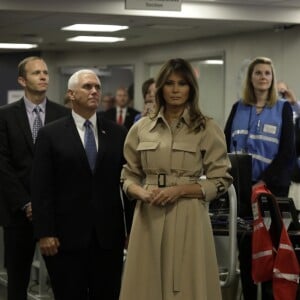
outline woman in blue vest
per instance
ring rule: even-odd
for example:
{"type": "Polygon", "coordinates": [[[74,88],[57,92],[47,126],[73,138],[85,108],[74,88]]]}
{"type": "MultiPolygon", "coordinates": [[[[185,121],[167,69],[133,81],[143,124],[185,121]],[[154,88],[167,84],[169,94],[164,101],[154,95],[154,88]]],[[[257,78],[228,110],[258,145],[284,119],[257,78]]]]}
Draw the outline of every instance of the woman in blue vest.
{"type": "MultiPolygon", "coordinates": [[[[247,71],[243,93],[243,98],[236,102],[233,106],[225,127],[225,132],[228,150],[228,152],[241,153],[249,153],[252,157],[252,182],[253,186],[261,184],[265,184],[274,195],[283,197],[288,195],[292,169],[295,157],[293,118],[293,113],[289,101],[279,100],[276,88],[276,82],[274,69],[272,61],[268,58],[262,57],[257,57],[250,64],[247,71]]],[[[244,298],[246,300],[251,300],[256,299],[256,286],[253,282],[251,276],[251,234],[247,237],[239,240],[239,253],[241,276],[244,298]]],[[[263,288],[263,295],[262,299],[272,299],[263,288]]]]}

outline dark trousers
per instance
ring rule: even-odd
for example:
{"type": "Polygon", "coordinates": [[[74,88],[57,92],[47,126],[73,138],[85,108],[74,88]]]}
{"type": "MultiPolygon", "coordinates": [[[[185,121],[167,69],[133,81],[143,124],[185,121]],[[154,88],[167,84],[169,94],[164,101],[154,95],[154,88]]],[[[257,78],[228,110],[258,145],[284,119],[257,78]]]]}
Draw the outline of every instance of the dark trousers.
{"type": "Polygon", "coordinates": [[[94,237],[90,245],[87,249],[76,249],[68,251],[61,250],[54,256],[44,256],[45,261],[54,294],[56,300],[99,300],[103,299],[108,300],[118,300],[119,296],[123,261],[123,247],[111,250],[102,249],[94,237]]]}
{"type": "Polygon", "coordinates": [[[35,242],[33,237],[33,233],[32,226],[19,226],[5,227],[3,228],[4,244],[4,261],[7,272],[8,279],[7,292],[7,300],[27,300],[27,291],[30,279],[31,267],[35,249],[35,242]]]}

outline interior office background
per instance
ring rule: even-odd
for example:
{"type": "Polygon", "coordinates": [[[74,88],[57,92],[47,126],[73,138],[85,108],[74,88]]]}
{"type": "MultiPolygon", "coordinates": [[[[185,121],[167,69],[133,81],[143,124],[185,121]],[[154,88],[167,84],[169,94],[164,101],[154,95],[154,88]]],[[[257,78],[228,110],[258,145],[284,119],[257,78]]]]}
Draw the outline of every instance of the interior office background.
{"type": "MultiPolygon", "coordinates": [[[[300,100],[300,26],[295,26],[286,30],[269,30],[224,36],[218,36],[202,39],[182,41],[172,43],[132,48],[103,49],[99,51],[49,52],[32,52],[0,53],[0,106],[7,102],[7,91],[12,90],[21,89],[17,82],[17,64],[23,58],[29,55],[36,54],[42,56],[48,64],[50,76],[50,83],[47,95],[50,99],[62,103],[70,70],[75,67],[99,68],[103,70],[108,69],[109,71],[101,76],[104,92],[113,92],[118,85],[129,86],[132,82],[134,86],[134,105],[137,109],[142,110],[143,104],[141,86],[144,80],[151,76],[155,76],[162,63],[171,58],[181,57],[189,60],[199,68],[200,104],[203,111],[217,120],[221,127],[223,127],[230,111],[232,104],[239,98],[241,86],[246,65],[253,58],[257,56],[266,56],[272,59],[275,66],[277,78],[286,81],[300,100]],[[208,66],[201,63],[207,59],[218,58],[224,61],[224,65],[214,65],[208,66]]],[[[3,256],[0,254],[0,272],[3,265],[3,256]]],[[[2,233],[0,229],[0,247],[2,240],[2,233]]]]}
{"type": "MultiPolygon", "coordinates": [[[[50,76],[50,83],[48,91],[49,98],[63,104],[63,96],[67,88],[67,80],[69,76],[69,71],[77,67],[98,68],[103,72],[102,81],[104,92],[113,92],[119,85],[128,86],[133,82],[134,88],[134,107],[142,111],[143,103],[141,91],[141,86],[144,80],[151,76],[155,76],[162,63],[171,58],[180,57],[190,60],[199,71],[200,99],[200,106],[205,113],[215,118],[222,128],[223,127],[233,103],[239,98],[241,86],[245,69],[250,60],[257,56],[267,56],[273,60],[276,71],[277,79],[286,81],[300,99],[300,26],[295,26],[288,29],[259,31],[255,32],[225,36],[219,36],[202,39],[182,41],[171,43],[143,47],[104,49],[100,51],[48,52],[41,52],[37,53],[45,59],[48,65],[50,76]],[[223,65],[203,65],[203,61],[214,58],[224,60],[223,65]]],[[[19,88],[16,77],[16,65],[21,58],[31,54],[26,52],[13,54],[6,53],[0,54],[0,105],[5,103],[7,90],[19,88]]]]}

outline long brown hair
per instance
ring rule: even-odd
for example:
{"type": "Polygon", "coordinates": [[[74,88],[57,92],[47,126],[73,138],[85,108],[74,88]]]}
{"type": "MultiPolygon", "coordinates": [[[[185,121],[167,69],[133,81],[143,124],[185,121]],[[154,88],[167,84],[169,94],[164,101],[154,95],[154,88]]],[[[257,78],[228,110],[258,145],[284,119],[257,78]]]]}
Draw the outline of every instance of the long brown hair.
{"type": "Polygon", "coordinates": [[[172,73],[177,73],[183,76],[190,88],[189,95],[187,102],[187,107],[189,112],[191,123],[191,130],[197,132],[204,128],[206,124],[206,117],[202,113],[199,107],[198,100],[199,102],[199,89],[197,80],[193,69],[189,62],[185,60],[180,58],[171,59],[164,64],[160,70],[158,76],[156,80],[156,99],[158,107],[157,114],[162,106],[165,106],[165,100],[163,96],[163,88],[166,82],[172,73]]]}

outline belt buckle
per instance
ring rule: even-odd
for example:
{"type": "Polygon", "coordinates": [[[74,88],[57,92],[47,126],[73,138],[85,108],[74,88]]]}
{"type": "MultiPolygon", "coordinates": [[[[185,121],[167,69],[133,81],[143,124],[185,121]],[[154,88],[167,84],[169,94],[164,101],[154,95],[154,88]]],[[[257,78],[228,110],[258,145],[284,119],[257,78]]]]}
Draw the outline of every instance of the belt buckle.
{"type": "Polygon", "coordinates": [[[166,187],[166,174],[163,173],[159,173],[158,176],[158,187],[166,187]]]}

